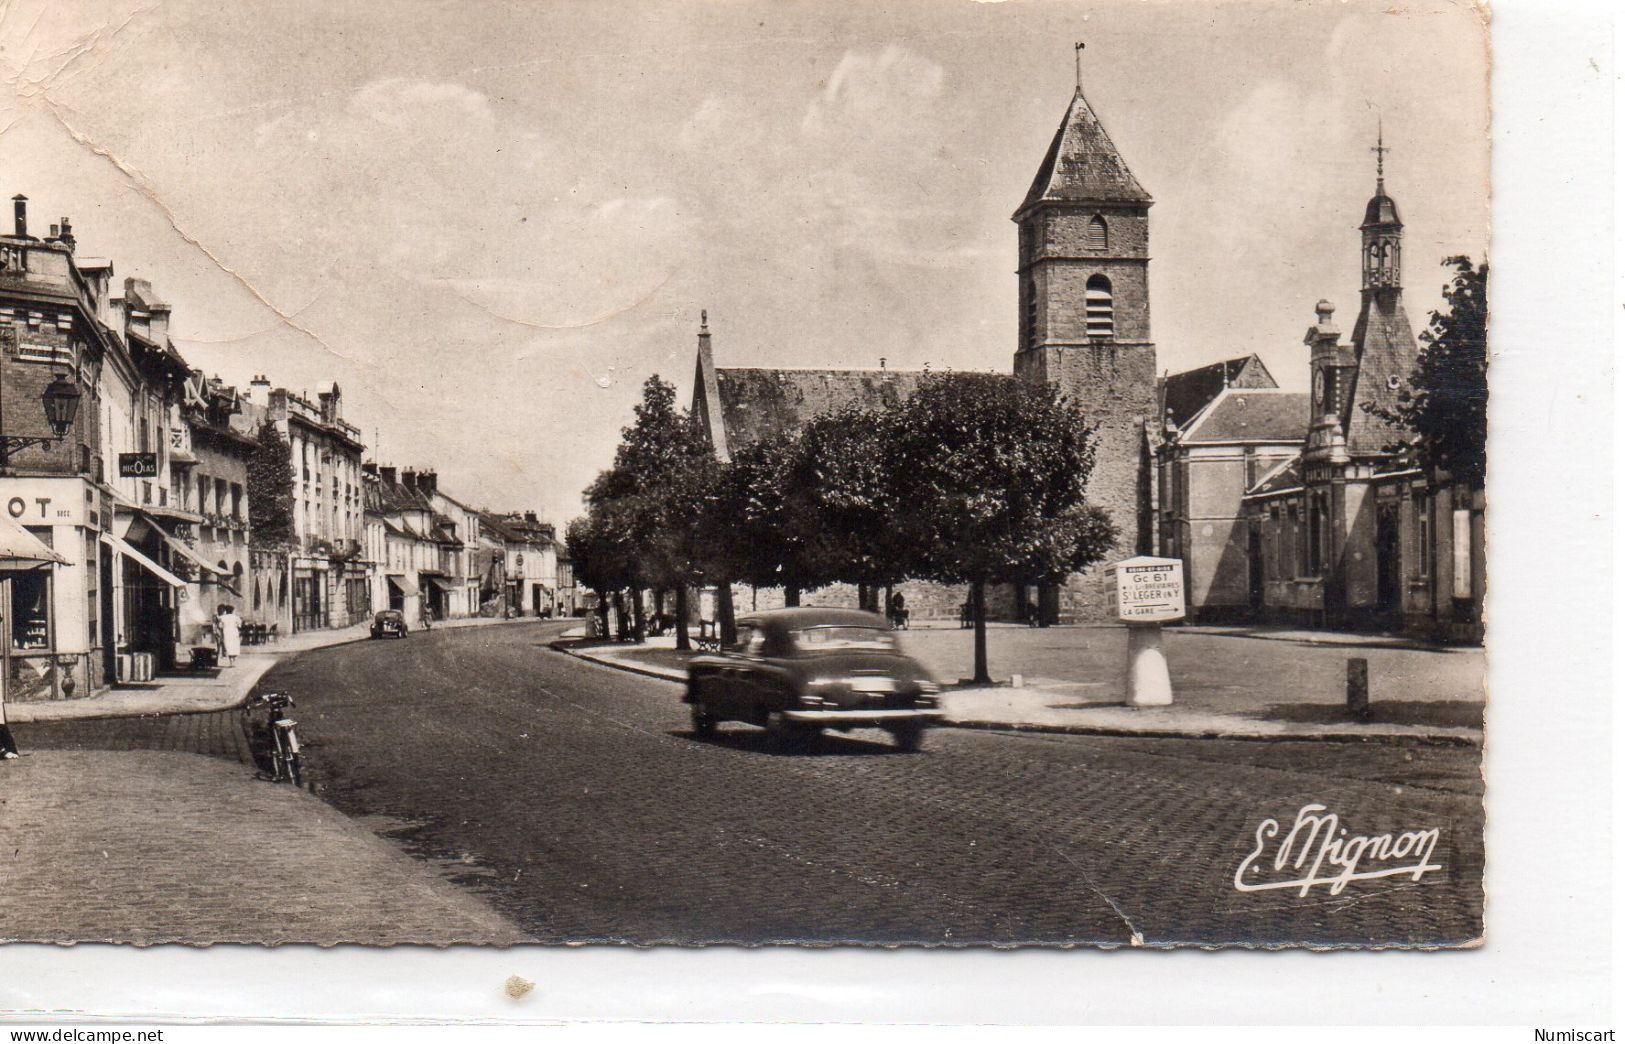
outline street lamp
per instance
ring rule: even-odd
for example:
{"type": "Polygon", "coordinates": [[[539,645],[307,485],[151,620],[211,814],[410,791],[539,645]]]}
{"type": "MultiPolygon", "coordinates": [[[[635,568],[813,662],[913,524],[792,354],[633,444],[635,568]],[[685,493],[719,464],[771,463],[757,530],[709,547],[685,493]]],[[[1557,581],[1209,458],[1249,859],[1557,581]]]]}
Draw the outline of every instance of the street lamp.
{"type": "Polygon", "coordinates": [[[42,393],[42,404],[48,421],[54,434],[47,436],[19,436],[0,433],[0,468],[9,466],[9,458],[12,453],[28,447],[62,441],[72,427],[83,395],[66,375],[58,374],[42,393]]]}

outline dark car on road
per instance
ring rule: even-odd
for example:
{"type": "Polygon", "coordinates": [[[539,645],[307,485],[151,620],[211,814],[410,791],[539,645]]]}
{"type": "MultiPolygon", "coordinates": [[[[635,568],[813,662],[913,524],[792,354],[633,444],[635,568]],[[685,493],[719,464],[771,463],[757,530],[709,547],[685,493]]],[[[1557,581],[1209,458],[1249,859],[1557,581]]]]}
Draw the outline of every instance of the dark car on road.
{"type": "Polygon", "coordinates": [[[371,638],[376,639],[388,637],[404,638],[409,631],[404,614],[397,610],[384,610],[376,613],[371,625],[371,638]]]}
{"type": "Polygon", "coordinates": [[[926,727],[941,716],[938,686],[921,664],[901,652],[886,619],[876,614],[844,609],[794,608],[743,616],[737,620],[737,642],[718,653],[697,656],[690,661],[684,702],[689,703],[696,735],[710,735],[720,721],[740,721],[766,727],[787,740],[811,740],[824,729],[885,728],[903,750],[917,750],[926,727]]]}

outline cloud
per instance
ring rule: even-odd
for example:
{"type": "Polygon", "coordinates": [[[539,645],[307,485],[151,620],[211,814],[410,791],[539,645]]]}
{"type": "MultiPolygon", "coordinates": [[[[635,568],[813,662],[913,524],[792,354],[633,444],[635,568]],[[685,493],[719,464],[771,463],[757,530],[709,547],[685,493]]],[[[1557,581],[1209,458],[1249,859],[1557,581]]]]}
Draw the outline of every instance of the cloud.
{"type": "Polygon", "coordinates": [[[915,118],[931,111],[944,86],[943,66],[898,45],[888,45],[873,55],[847,50],[829,77],[821,94],[810,102],[802,127],[804,135],[817,136],[856,132],[864,133],[883,126],[890,133],[907,133],[915,118]]]}

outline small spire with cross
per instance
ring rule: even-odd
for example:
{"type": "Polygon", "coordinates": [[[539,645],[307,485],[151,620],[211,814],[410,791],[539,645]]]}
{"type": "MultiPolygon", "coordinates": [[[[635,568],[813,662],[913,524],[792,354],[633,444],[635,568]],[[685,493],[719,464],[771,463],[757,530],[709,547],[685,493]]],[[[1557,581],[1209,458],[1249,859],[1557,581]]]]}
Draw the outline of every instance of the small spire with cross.
{"type": "Polygon", "coordinates": [[[1085,43],[1080,41],[1075,43],[1075,60],[1076,90],[1081,95],[1083,86],[1082,75],[1082,54],[1085,48],[1085,43]]]}
{"type": "Polygon", "coordinates": [[[1376,146],[1370,150],[1377,155],[1377,179],[1379,191],[1382,189],[1384,177],[1384,157],[1386,152],[1392,150],[1383,144],[1383,135],[1382,120],[1379,113],[1378,141],[1376,146]]]}
{"type": "Polygon", "coordinates": [[[708,317],[707,310],[702,309],[701,316],[701,333],[708,333],[708,317]]]}

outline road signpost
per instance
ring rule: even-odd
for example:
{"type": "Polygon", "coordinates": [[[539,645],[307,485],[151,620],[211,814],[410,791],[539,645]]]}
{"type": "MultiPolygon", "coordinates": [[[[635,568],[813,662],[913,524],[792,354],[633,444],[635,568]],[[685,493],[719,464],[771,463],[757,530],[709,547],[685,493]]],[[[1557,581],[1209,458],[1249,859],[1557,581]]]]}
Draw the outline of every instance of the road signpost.
{"type": "Polygon", "coordinates": [[[1186,608],[1183,566],[1181,560],[1141,556],[1121,561],[1110,567],[1116,614],[1129,630],[1125,675],[1125,705],[1133,707],[1167,706],[1173,703],[1171,682],[1162,645],[1162,623],[1186,618],[1186,608]]]}

